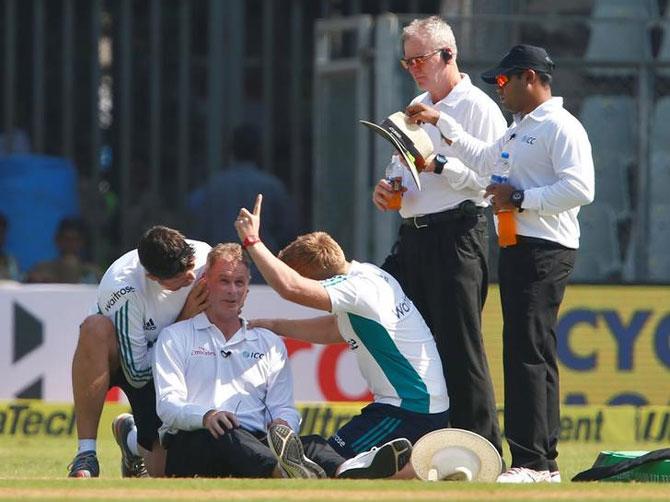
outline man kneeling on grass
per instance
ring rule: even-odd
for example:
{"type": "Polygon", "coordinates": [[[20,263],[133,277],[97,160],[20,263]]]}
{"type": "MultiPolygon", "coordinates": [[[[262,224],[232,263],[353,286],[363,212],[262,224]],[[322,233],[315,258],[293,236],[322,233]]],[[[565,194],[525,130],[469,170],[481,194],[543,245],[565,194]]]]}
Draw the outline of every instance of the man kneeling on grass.
{"type": "Polygon", "coordinates": [[[167,452],[166,475],[178,477],[286,477],[309,478],[341,477],[348,478],[379,478],[393,476],[408,463],[412,444],[407,439],[396,439],[353,459],[348,460],[336,453],[326,440],[316,435],[298,437],[300,417],[294,406],[292,384],[286,349],[281,339],[268,329],[249,328],[240,313],[249,290],[250,272],[249,263],[239,244],[218,244],[209,254],[204,275],[209,291],[209,307],[194,318],[170,326],[163,330],[158,340],[154,368],[158,415],[164,423],[161,432],[167,452]]]}
{"type": "MultiPolygon", "coordinates": [[[[449,426],[449,398],[441,362],[435,340],[420,313],[393,277],[373,264],[348,261],[338,243],[325,232],[314,232],[300,236],[282,250],[278,258],[260,241],[262,195],[258,195],[253,213],[242,207],[235,223],[238,235],[266,281],[284,299],[332,314],[310,319],[256,319],[250,324],[257,328],[263,327],[281,335],[313,343],[328,344],[347,342],[356,357],[359,369],[374,397],[374,402],[367,405],[329,439],[329,443],[342,457],[351,458],[372,447],[381,446],[397,438],[404,438],[413,443],[426,434],[449,426]]],[[[414,477],[409,466],[399,477],[414,477]]]]}

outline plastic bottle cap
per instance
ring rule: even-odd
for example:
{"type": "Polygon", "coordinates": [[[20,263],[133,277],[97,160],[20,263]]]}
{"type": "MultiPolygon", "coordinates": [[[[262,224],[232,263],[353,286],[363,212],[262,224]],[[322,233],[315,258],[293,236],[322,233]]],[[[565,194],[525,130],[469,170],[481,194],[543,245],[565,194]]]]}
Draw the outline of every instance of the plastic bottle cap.
{"type": "Polygon", "coordinates": [[[501,157],[505,159],[508,159],[509,157],[509,153],[507,151],[503,151],[501,154],[501,157]]]}

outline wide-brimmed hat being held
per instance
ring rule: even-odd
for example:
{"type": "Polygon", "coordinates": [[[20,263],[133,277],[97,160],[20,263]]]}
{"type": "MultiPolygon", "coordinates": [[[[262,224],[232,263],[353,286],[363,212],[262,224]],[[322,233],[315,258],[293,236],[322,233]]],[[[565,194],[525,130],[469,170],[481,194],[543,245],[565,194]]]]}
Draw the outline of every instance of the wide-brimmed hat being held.
{"type": "Polygon", "coordinates": [[[363,120],[359,122],[370,128],[391,143],[402,156],[418,188],[421,189],[418,173],[424,169],[433,158],[433,145],[429,135],[421,126],[408,122],[405,112],[395,112],[379,124],[363,120]]]}

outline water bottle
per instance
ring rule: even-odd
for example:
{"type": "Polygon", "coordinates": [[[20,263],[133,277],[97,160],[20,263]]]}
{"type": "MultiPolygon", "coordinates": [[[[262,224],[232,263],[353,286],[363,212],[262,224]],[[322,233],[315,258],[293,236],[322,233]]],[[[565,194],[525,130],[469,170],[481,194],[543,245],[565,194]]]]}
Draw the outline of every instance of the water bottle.
{"type": "MultiPolygon", "coordinates": [[[[516,245],[517,243],[516,223],[514,211],[509,209],[501,209],[496,214],[498,221],[498,241],[500,247],[506,247],[516,245]]],[[[496,170],[502,174],[495,174],[491,176],[491,182],[495,184],[500,183],[507,183],[508,180],[507,175],[509,172],[509,152],[503,151],[499,160],[496,166],[496,170]]]]}
{"type": "Polygon", "coordinates": [[[391,186],[393,193],[387,200],[387,209],[394,210],[398,210],[401,208],[403,189],[402,181],[403,175],[404,167],[397,156],[394,155],[385,170],[385,177],[391,186]]]}

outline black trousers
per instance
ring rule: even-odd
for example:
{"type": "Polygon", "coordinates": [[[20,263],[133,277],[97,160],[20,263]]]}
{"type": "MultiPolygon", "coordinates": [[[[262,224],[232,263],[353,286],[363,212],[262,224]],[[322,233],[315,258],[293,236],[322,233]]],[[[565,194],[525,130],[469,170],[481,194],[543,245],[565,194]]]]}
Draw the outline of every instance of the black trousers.
{"type": "Polygon", "coordinates": [[[504,325],[503,330],[503,357],[505,381],[505,434],[510,446],[513,467],[526,467],[537,470],[557,470],[557,445],[560,429],[560,405],[555,326],[559,307],[563,297],[569,275],[574,266],[576,251],[548,241],[520,237],[520,242],[515,246],[501,249],[499,259],[499,276],[504,325]]]}
{"type": "MultiPolygon", "coordinates": [[[[207,429],[201,429],[194,431],[181,431],[170,437],[167,443],[166,476],[171,477],[229,477],[262,478],[270,477],[277,464],[277,459],[267,445],[265,434],[252,433],[243,429],[237,429],[227,432],[216,440],[207,429]]],[[[307,457],[322,467],[329,477],[334,477],[336,470],[345,459],[335,452],[325,439],[315,435],[300,437],[307,457]]]]}
{"type": "Polygon", "coordinates": [[[472,431],[488,439],[498,451],[502,451],[495,399],[481,332],[481,313],[487,294],[488,277],[487,258],[488,250],[487,223],[485,214],[472,214],[418,228],[403,224],[392,253],[381,267],[396,278],[422,314],[434,336],[441,359],[450,399],[450,426],[472,431]]]}

